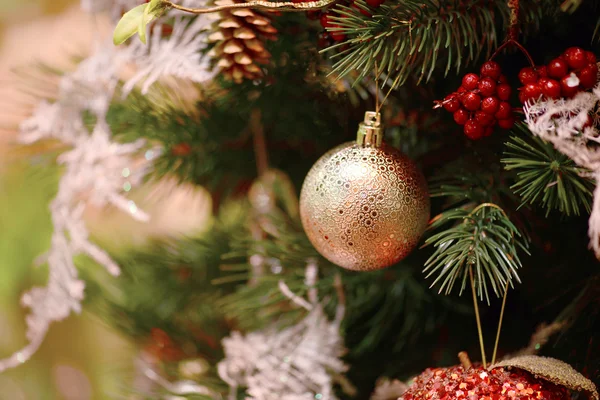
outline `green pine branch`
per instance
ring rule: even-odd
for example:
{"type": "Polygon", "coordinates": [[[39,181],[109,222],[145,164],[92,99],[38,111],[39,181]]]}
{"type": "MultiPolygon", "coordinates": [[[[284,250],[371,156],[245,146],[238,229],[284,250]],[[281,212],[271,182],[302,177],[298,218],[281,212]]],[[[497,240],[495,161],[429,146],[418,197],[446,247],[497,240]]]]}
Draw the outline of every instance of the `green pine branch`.
{"type": "Polygon", "coordinates": [[[404,260],[401,265],[382,271],[359,274],[338,267],[321,257],[310,243],[295,217],[278,211],[268,214],[267,223],[273,233],[259,240],[247,235],[237,235],[230,243],[231,248],[222,258],[222,276],[213,283],[240,282],[236,291],[224,297],[218,304],[228,318],[233,321],[243,330],[254,330],[263,328],[276,320],[282,326],[296,322],[305,315],[305,310],[296,306],[280,291],[279,282],[283,281],[293,293],[302,297],[306,296],[305,270],[308,259],[316,259],[319,266],[320,277],[316,285],[320,300],[325,302],[325,308],[332,316],[338,303],[338,298],[334,282],[337,275],[341,275],[346,301],[346,314],[343,326],[353,357],[367,354],[384,341],[392,343],[392,351],[400,352],[427,333],[432,333],[450,312],[469,312],[466,308],[432,294],[416,273],[423,261],[416,259],[404,260]],[[263,273],[257,276],[253,271],[249,261],[251,257],[259,254],[265,262],[263,273]]]}
{"type": "MultiPolygon", "coordinates": [[[[358,0],[355,7],[338,6],[335,10],[339,16],[333,18],[335,25],[330,31],[341,32],[348,36],[347,40],[330,48],[342,49],[332,57],[336,60],[332,72],[344,76],[355,70],[359,72],[358,80],[374,72],[376,62],[379,70],[387,77],[393,88],[402,85],[409,77],[414,76],[420,81],[428,81],[437,68],[443,68],[446,76],[453,67],[458,73],[462,67],[478,59],[483,55],[487,57],[503,38],[504,27],[508,24],[509,10],[505,0],[482,1],[478,0],[466,1],[462,0],[440,1],[432,0],[420,1],[412,0],[383,5],[376,9],[369,8],[363,1],[358,0]],[[360,9],[373,13],[372,17],[363,16],[360,9]],[[497,27],[500,20],[502,28],[497,27]]],[[[521,1],[521,25],[527,29],[536,29],[542,16],[540,5],[533,2],[521,1]]]]}
{"type": "Polygon", "coordinates": [[[501,159],[506,169],[516,171],[516,181],[511,187],[517,195],[521,196],[522,204],[537,204],[546,209],[546,216],[553,210],[557,210],[567,215],[579,215],[581,207],[590,213],[592,196],[595,185],[587,170],[579,167],[568,157],[558,151],[550,144],[531,134],[524,124],[518,124],[517,129],[522,136],[512,136],[506,144],[505,158],[501,159]]]}
{"type": "Polygon", "coordinates": [[[465,150],[461,157],[443,166],[429,181],[430,196],[434,198],[444,197],[444,209],[448,209],[467,205],[472,206],[478,204],[491,202],[506,208],[511,208],[519,199],[513,193],[506,179],[507,174],[500,165],[499,158],[494,147],[489,148],[485,145],[477,148],[465,150]]]}
{"type": "Polygon", "coordinates": [[[435,217],[429,229],[435,230],[449,224],[453,225],[426,239],[425,246],[434,246],[435,251],[426,262],[424,270],[427,274],[427,278],[434,276],[432,287],[439,284],[439,293],[449,294],[456,284],[460,282],[460,294],[466,288],[471,267],[474,269],[476,290],[480,299],[486,298],[489,304],[490,289],[500,298],[508,281],[513,286],[513,280],[520,281],[516,270],[522,266],[517,250],[527,251],[528,243],[501,208],[492,203],[484,203],[472,209],[454,208],[435,217]]]}

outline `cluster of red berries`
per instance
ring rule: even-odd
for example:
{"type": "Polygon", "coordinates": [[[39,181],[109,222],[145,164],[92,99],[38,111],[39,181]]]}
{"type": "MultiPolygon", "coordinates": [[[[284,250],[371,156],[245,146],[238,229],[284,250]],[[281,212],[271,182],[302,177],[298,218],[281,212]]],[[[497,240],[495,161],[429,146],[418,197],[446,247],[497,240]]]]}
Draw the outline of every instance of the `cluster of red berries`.
{"type": "Polygon", "coordinates": [[[511,88],[497,63],[493,61],[488,61],[481,66],[480,75],[472,73],[465,75],[461,85],[457,91],[447,96],[441,104],[448,111],[452,113],[456,123],[464,126],[464,134],[471,139],[478,139],[491,135],[493,129],[496,124],[502,128],[509,129],[513,126],[515,120],[512,109],[508,101],[511,95],[511,88]]]}
{"type": "Polygon", "coordinates": [[[537,100],[541,97],[551,99],[570,98],[579,92],[591,89],[596,85],[598,76],[598,68],[595,55],[578,47],[570,47],[562,55],[543,66],[523,68],[519,73],[519,79],[524,86],[519,89],[519,100],[524,104],[530,100],[537,100]]]}

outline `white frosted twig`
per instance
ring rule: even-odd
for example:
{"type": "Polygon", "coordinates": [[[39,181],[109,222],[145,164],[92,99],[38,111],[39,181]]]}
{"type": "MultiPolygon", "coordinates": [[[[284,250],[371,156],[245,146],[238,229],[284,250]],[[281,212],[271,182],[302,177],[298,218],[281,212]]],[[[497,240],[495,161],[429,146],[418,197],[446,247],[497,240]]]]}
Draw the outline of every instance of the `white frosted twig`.
{"type": "Polygon", "coordinates": [[[281,292],[289,299],[294,303],[305,309],[309,311],[313,309],[313,305],[301,297],[295,294],[291,291],[287,285],[283,280],[279,280],[278,285],[281,292]]]}
{"type": "MultiPolygon", "coordinates": [[[[125,210],[134,218],[144,220],[149,217],[137,209],[136,205],[125,198],[122,193],[126,179],[132,187],[142,183],[143,173],[130,174],[127,179],[123,175],[124,169],[136,170],[132,156],[144,146],[142,139],[133,143],[118,143],[111,140],[111,132],[105,118],[117,83],[116,70],[119,61],[111,47],[101,48],[80,64],[74,72],[66,74],[61,78],[57,100],[53,103],[42,101],[34,112],[33,116],[22,124],[19,139],[26,144],[43,139],[58,139],[72,147],[56,159],[63,166],[64,171],[59,182],[58,191],[50,206],[53,229],[50,248],[43,258],[47,263],[49,272],[47,286],[32,288],[22,296],[22,305],[31,309],[26,318],[28,345],[8,358],[0,361],[0,372],[18,365],[29,359],[39,347],[52,323],[67,318],[71,312],[79,313],[84,295],[85,284],[79,278],[72,258],[80,254],[85,254],[101,265],[114,277],[120,273],[119,268],[108,254],[89,240],[89,233],[83,220],[83,213],[87,203],[99,206],[110,204],[125,210]],[[83,124],[83,113],[90,113],[96,117],[96,123],[91,133],[83,124]]],[[[146,173],[148,167],[143,164],[138,167],[146,173]]]]}
{"type": "Polygon", "coordinates": [[[318,277],[318,270],[317,261],[314,257],[307,260],[307,264],[305,274],[305,284],[308,288],[308,299],[311,304],[316,304],[318,301],[318,292],[316,286],[317,281],[318,277]]]}
{"type": "MultiPolygon", "coordinates": [[[[30,118],[21,124],[18,139],[23,143],[28,144],[45,139],[57,139],[72,148],[56,159],[64,168],[57,195],[50,205],[53,229],[50,249],[42,258],[48,264],[49,276],[46,287],[34,288],[22,296],[22,304],[31,309],[26,321],[29,344],[20,351],[0,362],[0,372],[24,362],[39,348],[51,323],[67,318],[71,312],[80,312],[85,285],[78,277],[72,258],[83,253],[103,266],[111,274],[117,276],[120,272],[119,267],[106,252],[91,242],[82,215],[87,203],[98,207],[112,205],[140,221],[147,221],[150,217],[139,209],[135,203],[124,196],[124,184],[128,189],[140,184],[151,166],[152,157],[147,157],[143,163],[134,162],[134,157],[144,146],[142,139],[132,143],[113,142],[106,116],[119,80],[119,72],[123,65],[133,62],[139,67],[138,73],[125,85],[128,91],[140,81],[144,81],[142,89],[145,93],[154,82],[164,76],[173,76],[198,82],[212,78],[207,61],[202,52],[206,45],[204,31],[208,24],[205,18],[185,18],[176,13],[169,13],[168,18],[176,17],[170,37],[162,36],[160,22],[152,33],[150,46],[144,46],[134,39],[125,46],[116,47],[111,43],[102,44],[98,41],[93,54],[81,62],[74,71],[63,75],[60,81],[58,93],[54,101],[40,101],[30,118]],[[84,114],[92,114],[97,122],[90,133],[84,122],[84,114]]],[[[115,23],[123,13],[140,4],[139,0],[81,0],[82,9],[91,13],[110,11],[115,23]]],[[[196,0],[183,0],[191,6],[196,0]]]]}
{"type": "Polygon", "coordinates": [[[217,396],[215,392],[207,387],[190,380],[184,380],[173,382],[168,381],[155,371],[146,363],[140,360],[138,363],[139,367],[146,377],[168,391],[172,394],[181,395],[188,395],[195,394],[214,397],[217,396]]]}
{"type": "Polygon", "coordinates": [[[172,31],[169,37],[163,37],[163,25],[157,25],[152,31],[147,45],[137,41],[131,43],[128,50],[129,57],[138,67],[138,72],[123,85],[123,96],[127,95],[139,82],[144,81],[140,91],[145,94],[154,83],[164,76],[171,76],[195,82],[204,82],[213,78],[214,74],[210,70],[208,58],[203,55],[203,50],[207,47],[206,31],[210,24],[210,19],[205,16],[196,17],[191,21],[187,18],[177,16],[174,21],[172,31]]]}
{"type": "MultiPolygon", "coordinates": [[[[348,368],[340,359],[346,352],[340,332],[340,322],[337,318],[343,316],[344,302],[341,298],[335,320],[330,321],[318,300],[312,303],[292,293],[284,282],[279,281],[280,290],[295,303],[310,310],[303,320],[297,324],[281,330],[274,325],[263,331],[253,332],[243,335],[238,332],[234,332],[222,341],[226,357],[218,365],[219,376],[230,386],[230,399],[236,398],[237,387],[245,387],[248,395],[247,400],[307,400],[317,398],[332,400],[336,399],[333,389],[334,382],[344,382],[342,388],[351,392],[355,389],[342,375],[348,368]]],[[[318,272],[315,260],[308,260],[305,279],[308,287],[315,288],[318,272]]],[[[342,284],[339,278],[336,283],[342,284]]]]}

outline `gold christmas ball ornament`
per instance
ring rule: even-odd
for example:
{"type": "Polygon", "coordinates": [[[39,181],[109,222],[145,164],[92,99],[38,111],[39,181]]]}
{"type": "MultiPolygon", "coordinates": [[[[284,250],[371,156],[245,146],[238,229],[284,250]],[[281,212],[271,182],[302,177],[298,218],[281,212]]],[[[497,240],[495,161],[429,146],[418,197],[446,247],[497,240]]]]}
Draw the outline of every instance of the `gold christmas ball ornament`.
{"type": "Polygon", "coordinates": [[[425,178],[412,160],[402,153],[382,142],[383,135],[379,113],[367,112],[364,121],[359,127],[356,142],[348,142],[331,150],[320,158],[308,173],[302,188],[300,198],[300,212],[302,224],[311,243],[323,256],[333,263],[350,270],[369,271],[385,268],[405,258],[417,245],[428,223],[430,210],[430,202],[425,178]]]}

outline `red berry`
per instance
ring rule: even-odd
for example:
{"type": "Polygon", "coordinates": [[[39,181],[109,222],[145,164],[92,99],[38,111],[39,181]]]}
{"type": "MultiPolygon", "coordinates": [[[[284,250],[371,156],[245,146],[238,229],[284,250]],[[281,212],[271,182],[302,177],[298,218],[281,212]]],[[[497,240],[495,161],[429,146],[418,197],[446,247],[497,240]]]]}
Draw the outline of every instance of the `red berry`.
{"type": "Polygon", "coordinates": [[[542,82],[540,81],[539,85],[541,86],[541,91],[543,95],[549,98],[554,99],[560,98],[561,94],[561,85],[558,81],[551,79],[547,79],[542,82]]]}
{"type": "MultiPolygon", "coordinates": [[[[346,35],[342,32],[338,31],[331,31],[330,34],[331,38],[335,41],[339,42],[342,41],[346,39],[346,35]]],[[[336,25],[330,25],[333,27],[339,27],[336,25]]]]}
{"type": "Polygon", "coordinates": [[[573,86],[572,82],[572,78],[571,75],[567,75],[561,79],[561,91],[563,96],[567,98],[571,98],[572,97],[579,92],[579,88],[577,84],[573,86]]]}
{"type": "Polygon", "coordinates": [[[515,121],[514,117],[510,117],[506,119],[502,119],[498,120],[498,126],[504,129],[511,129],[513,126],[515,121]]]}
{"type": "Polygon", "coordinates": [[[542,94],[542,90],[539,84],[530,84],[532,83],[525,85],[523,89],[522,87],[522,92],[526,100],[537,100],[542,94]]]}
{"type": "Polygon", "coordinates": [[[505,75],[500,75],[499,79],[498,77],[498,82],[501,83],[508,83],[508,80],[505,75]]]}
{"type": "Polygon", "coordinates": [[[563,59],[558,58],[553,60],[549,63],[547,67],[548,75],[549,76],[556,79],[560,79],[567,75],[568,69],[568,65],[563,59]]]}
{"type": "Polygon", "coordinates": [[[467,90],[462,86],[460,86],[457,91],[459,93],[465,93],[467,90]]]}
{"type": "Polygon", "coordinates": [[[476,111],[475,116],[475,121],[484,127],[491,125],[495,122],[494,116],[490,114],[486,113],[482,111],[476,111]]]}
{"type": "Polygon", "coordinates": [[[442,103],[444,108],[448,111],[453,113],[459,109],[460,107],[460,103],[457,98],[456,95],[452,94],[447,96],[446,97],[442,103]]]}
{"type": "Polygon", "coordinates": [[[500,100],[496,97],[486,97],[486,98],[482,100],[481,106],[481,110],[486,113],[493,115],[498,111],[500,103],[500,100]]]}
{"type": "Polygon", "coordinates": [[[470,74],[465,75],[462,80],[462,85],[465,89],[469,90],[473,90],[477,88],[479,80],[479,76],[473,73],[468,73],[470,74]]]}
{"type": "Polygon", "coordinates": [[[464,125],[468,120],[469,118],[469,114],[466,110],[461,108],[455,112],[454,111],[453,117],[455,122],[460,125],[464,125]]]}
{"type": "Polygon", "coordinates": [[[502,83],[497,86],[497,91],[498,97],[502,100],[509,100],[512,91],[510,85],[506,84],[507,83],[502,83]]]}
{"type": "Polygon", "coordinates": [[[531,67],[527,67],[520,70],[519,75],[519,79],[523,85],[530,83],[536,83],[538,79],[538,73],[531,67]]]}
{"type": "Polygon", "coordinates": [[[528,99],[524,92],[520,90],[518,96],[520,103],[524,104],[526,103],[528,99]]]}
{"type": "Polygon", "coordinates": [[[494,129],[493,125],[486,127],[484,133],[484,137],[489,137],[493,133],[494,129]]]}
{"type": "Polygon", "coordinates": [[[469,138],[475,140],[482,138],[484,134],[484,127],[477,122],[473,119],[469,119],[465,124],[464,127],[464,134],[469,138]]]}
{"type": "Polygon", "coordinates": [[[466,93],[461,99],[462,103],[467,110],[472,111],[478,110],[480,107],[481,102],[481,98],[478,94],[471,92],[470,93],[466,93]]]}
{"type": "Polygon", "coordinates": [[[487,62],[483,64],[480,71],[481,77],[489,77],[494,79],[498,79],[500,77],[501,73],[501,69],[498,63],[497,63],[493,61],[487,61],[487,62]]]}
{"type": "Polygon", "coordinates": [[[370,6],[374,8],[378,8],[380,5],[384,3],[384,0],[366,0],[366,3],[370,6]]]}
{"type": "Polygon", "coordinates": [[[596,64],[596,57],[594,53],[590,51],[587,51],[586,53],[586,57],[588,64],[596,64]]]}
{"type": "Polygon", "coordinates": [[[327,28],[331,26],[331,22],[329,19],[329,14],[324,13],[320,18],[320,23],[323,28],[327,28]]]}
{"type": "Polygon", "coordinates": [[[481,95],[486,97],[494,95],[496,91],[496,82],[491,78],[487,77],[480,80],[478,86],[481,95]]]}
{"type": "Polygon", "coordinates": [[[540,78],[544,78],[548,77],[548,70],[546,66],[544,65],[542,66],[537,66],[535,69],[538,74],[538,75],[540,78]]]}
{"type": "Polygon", "coordinates": [[[510,118],[512,115],[512,109],[509,103],[505,101],[504,101],[499,104],[499,106],[498,110],[495,115],[495,116],[498,120],[510,118]]]}
{"type": "Polygon", "coordinates": [[[580,87],[585,90],[593,88],[596,85],[598,76],[598,69],[597,64],[589,64],[589,65],[581,69],[577,74],[580,81],[580,87]]]}
{"type": "Polygon", "coordinates": [[[582,48],[576,47],[571,47],[564,52],[568,65],[573,69],[577,69],[582,68],[588,64],[586,52],[582,48]]]}

